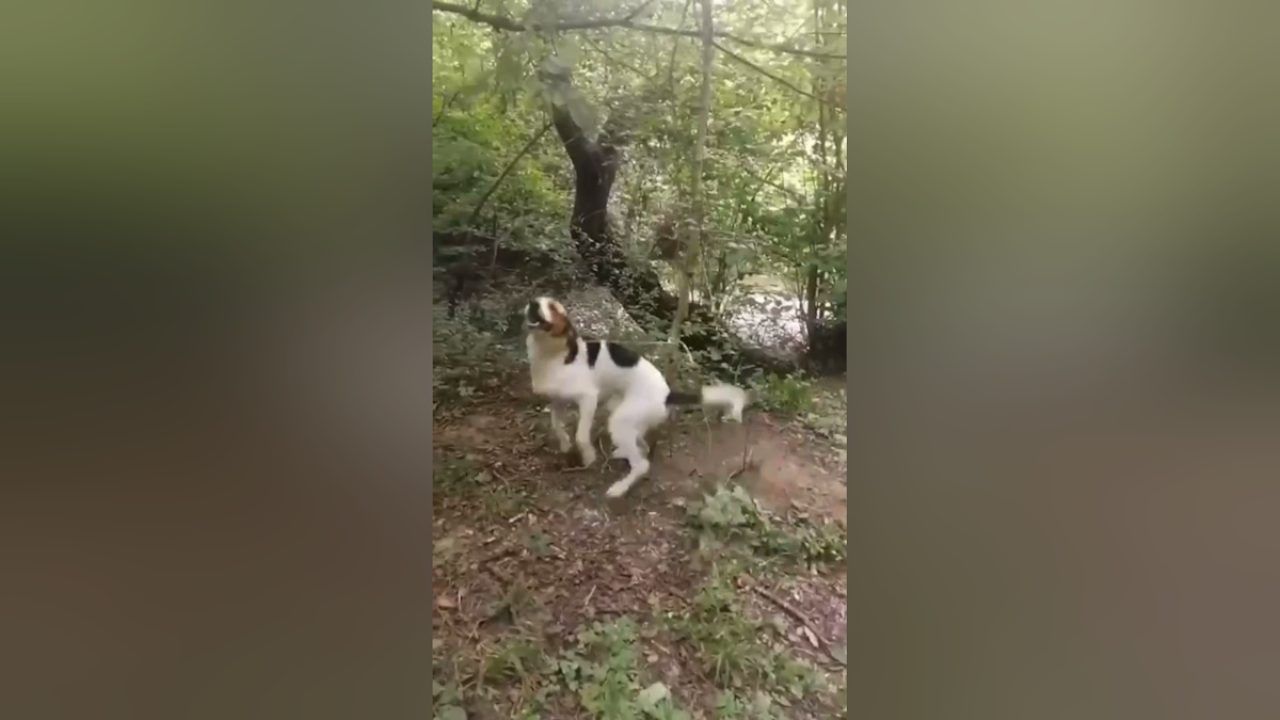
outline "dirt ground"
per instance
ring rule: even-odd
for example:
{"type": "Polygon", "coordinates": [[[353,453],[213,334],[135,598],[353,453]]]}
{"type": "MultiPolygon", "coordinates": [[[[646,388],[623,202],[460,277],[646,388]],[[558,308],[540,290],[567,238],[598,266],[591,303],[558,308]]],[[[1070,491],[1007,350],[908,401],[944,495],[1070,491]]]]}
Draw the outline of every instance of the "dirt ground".
{"type": "MultiPolygon", "coordinates": [[[[607,500],[603,490],[626,471],[625,461],[600,462],[584,471],[553,449],[544,409],[518,380],[461,404],[437,410],[433,431],[435,466],[433,521],[434,654],[437,674],[461,688],[478,685],[468,663],[500,648],[507,636],[534,637],[548,655],[567,647],[576,633],[597,619],[633,617],[645,628],[659,628],[652,620],[688,607],[695,589],[706,578],[708,562],[686,520],[686,508],[723,481],[742,485],[762,506],[782,517],[845,522],[846,494],[843,446],[796,419],[749,409],[742,425],[704,418],[700,410],[686,412],[662,430],[655,445],[653,470],[624,499],[607,500]]],[[[842,688],[846,582],[843,568],[780,570],[761,567],[739,582],[743,602],[753,615],[770,622],[795,656],[811,662],[842,688]]],[[[716,705],[717,691],[691,649],[656,629],[642,633],[644,678],[664,682],[691,718],[739,717],[716,705]]],[[[485,683],[485,693],[462,693],[468,717],[595,717],[567,698],[546,698],[537,714],[525,709],[531,680],[485,683]]],[[[775,706],[767,717],[838,717],[829,700],[775,706]]]]}

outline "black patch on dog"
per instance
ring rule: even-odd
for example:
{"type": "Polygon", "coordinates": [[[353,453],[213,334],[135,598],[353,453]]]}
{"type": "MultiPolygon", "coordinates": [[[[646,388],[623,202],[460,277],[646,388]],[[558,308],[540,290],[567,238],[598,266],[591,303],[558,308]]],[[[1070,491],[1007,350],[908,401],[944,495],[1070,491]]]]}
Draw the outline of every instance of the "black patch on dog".
{"type": "Polygon", "coordinates": [[[590,367],[594,367],[599,354],[601,342],[599,341],[587,341],[588,364],[590,367]]]}
{"type": "Polygon", "coordinates": [[[626,347],[609,342],[605,344],[609,355],[612,360],[617,366],[627,368],[635,366],[640,361],[640,356],[635,352],[626,347]]]}
{"type": "Polygon", "coordinates": [[[544,322],[540,314],[538,303],[532,301],[527,305],[526,315],[527,321],[532,324],[544,322]]]}
{"type": "Polygon", "coordinates": [[[567,345],[568,349],[564,364],[572,364],[576,358],[579,350],[578,342],[576,337],[572,336],[568,338],[567,345]]]}
{"type": "Polygon", "coordinates": [[[690,393],[675,391],[670,391],[665,401],[665,405],[693,405],[702,403],[700,394],[690,393]]]}

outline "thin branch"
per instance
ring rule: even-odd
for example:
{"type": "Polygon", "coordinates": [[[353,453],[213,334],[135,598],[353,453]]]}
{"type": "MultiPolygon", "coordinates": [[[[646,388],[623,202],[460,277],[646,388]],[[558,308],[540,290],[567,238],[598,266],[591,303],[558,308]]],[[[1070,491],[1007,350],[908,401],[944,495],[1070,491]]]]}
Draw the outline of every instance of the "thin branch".
{"type": "MultiPolygon", "coordinates": [[[[674,68],[676,55],[681,39],[677,36],[673,41],[670,55],[668,71],[668,84],[671,89],[672,96],[675,97],[674,68]]],[[[691,2],[691,0],[686,0],[683,9],[681,18],[678,29],[683,29],[691,2]]]]}
{"type": "Polygon", "coordinates": [[[718,43],[712,42],[714,46],[732,59],[790,89],[797,93],[811,98],[825,106],[843,113],[844,109],[831,104],[811,92],[807,91],[755,64],[739,55],[727,49],[718,43]]]}
{"type": "MultiPolygon", "coordinates": [[[[740,44],[781,53],[824,59],[846,59],[845,55],[812,51],[783,44],[772,44],[740,37],[727,32],[718,30],[713,32],[714,37],[733,41],[740,44]]],[[[689,37],[699,37],[698,31],[692,30],[684,30],[646,24],[629,22],[619,25],[625,28],[658,34],[679,35],[689,37]]]]}
{"type": "Polygon", "coordinates": [[[639,15],[650,5],[655,1],[653,0],[647,0],[638,6],[624,18],[627,21],[631,21],[639,15]]]}
{"type": "Polygon", "coordinates": [[[802,201],[806,199],[803,194],[757,173],[748,166],[744,165],[737,166],[741,171],[764,184],[769,186],[782,192],[795,200],[802,201]]]}
{"type": "MultiPolygon", "coordinates": [[[[568,20],[549,25],[544,25],[537,23],[526,23],[507,17],[486,13],[454,3],[432,0],[431,9],[460,15],[476,22],[489,25],[495,29],[516,32],[531,30],[550,30],[555,31],[612,27],[629,23],[634,16],[630,13],[620,18],[605,18],[568,20]]],[[[643,9],[647,2],[638,9],[643,9]]]]}
{"type": "Polygon", "coordinates": [[[443,101],[439,112],[433,121],[433,129],[439,123],[449,106],[458,98],[462,91],[458,90],[453,93],[443,101]]]}
{"type": "MultiPolygon", "coordinates": [[[[507,17],[481,12],[455,3],[432,0],[431,9],[459,15],[473,21],[488,25],[494,29],[512,32],[521,32],[529,30],[563,31],[617,27],[652,33],[696,38],[701,36],[699,31],[674,28],[635,22],[634,19],[650,2],[643,3],[637,8],[620,17],[588,19],[570,19],[547,25],[523,22],[507,17]]],[[[818,52],[779,44],[770,44],[733,35],[724,31],[714,31],[713,36],[749,46],[776,52],[823,59],[846,59],[845,55],[818,52]]]]}
{"type": "Polygon", "coordinates": [[[755,584],[751,584],[751,588],[754,592],[775,604],[796,620],[808,631],[811,636],[821,643],[824,649],[830,650],[830,643],[815,628],[807,616],[783,599],[755,584]]]}
{"type": "Polygon", "coordinates": [[[467,225],[472,226],[478,217],[482,209],[489,198],[505,179],[519,161],[527,154],[552,126],[552,122],[547,122],[526,144],[506,166],[500,175],[480,199],[469,217],[467,225]]]}
{"type": "Polygon", "coordinates": [[[650,76],[642,70],[635,66],[617,59],[605,50],[596,41],[589,37],[585,38],[588,45],[604,58],[614,65],[617,65],[648,80],[653,80],[650,76]]]}

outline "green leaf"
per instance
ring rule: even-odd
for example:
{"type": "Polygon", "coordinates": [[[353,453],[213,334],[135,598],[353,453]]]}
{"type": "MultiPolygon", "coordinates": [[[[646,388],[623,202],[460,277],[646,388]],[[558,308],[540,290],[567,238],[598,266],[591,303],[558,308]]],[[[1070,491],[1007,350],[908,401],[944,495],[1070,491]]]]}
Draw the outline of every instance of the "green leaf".
{"type": "Polygon", "coordinates": [[[451,705],[443,707],[436,715],[437,720],[467,720],[467,713],[460,707],[451,705]]]}
{"type": "Polygon", "coordinates": [[[519,51],[509,43],[502,50],[499,55],[496,66],[495,75],[498,84],[503,87],[514,87],[520,84],[524,77],[524,65],[519,51]]]}
{"type": "Polygon", "coordinates": [[[567,69],[571,68],[576,65],[581,55],[577,42],[571,38],[566,37],[560,39],[557,44],[555,59],[567,69]]]}
{"type": "Polygon", "coordinates": [[[670,696],[669,690],[665,684],[661,682],[656,682],[651,685],[639,693],[637,701],[642,710],[648,711],[652,711],[656,709],[658,703],[670,696]]]}
{"type": "Polygon", "coordinates": [[[463,63],[463,76],[470,80],[475,80],[481,75],[484,69],[483,58],[477,55],[471,55],[466,58],[463,63]]]}

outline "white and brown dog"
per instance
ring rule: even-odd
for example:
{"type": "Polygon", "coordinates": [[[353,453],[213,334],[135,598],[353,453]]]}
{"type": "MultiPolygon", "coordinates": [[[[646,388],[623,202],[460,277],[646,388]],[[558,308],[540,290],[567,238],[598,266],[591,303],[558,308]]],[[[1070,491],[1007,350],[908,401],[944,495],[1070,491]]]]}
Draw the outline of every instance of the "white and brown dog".
{"type": "Polygon", "coordinates": [[[590,467],[597,457],[590,438],[597,405],[604,400],[609,411],[607,427],[615,448],[611,456],[628,460],[629,473],[606,490],[609,497],[621,497],[649,470],[647,433],[667,419],[669,405],[698,405],[725,410],[728,418],[740,422],[748,397],[744,390],[727,384],[704,386],[698,394],[672,392],[659,370],[652,363],[626,347],[606,341],[580,339],[562,304],[550,298],[540,297],[529,303],[526,313],[528,332],[527,345],[534,393],[551,400],[551,425],[562,452],[569,452],[573,445],[564,425],[564,412],[571,403],[580,411],[575,441],[584,467],[590,467]]]}

